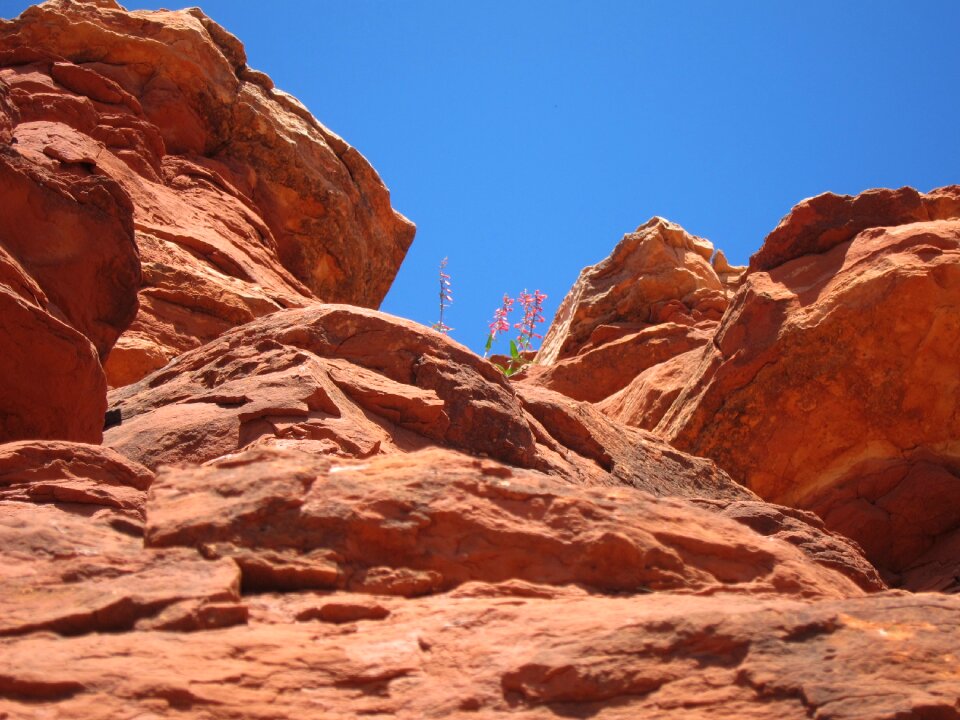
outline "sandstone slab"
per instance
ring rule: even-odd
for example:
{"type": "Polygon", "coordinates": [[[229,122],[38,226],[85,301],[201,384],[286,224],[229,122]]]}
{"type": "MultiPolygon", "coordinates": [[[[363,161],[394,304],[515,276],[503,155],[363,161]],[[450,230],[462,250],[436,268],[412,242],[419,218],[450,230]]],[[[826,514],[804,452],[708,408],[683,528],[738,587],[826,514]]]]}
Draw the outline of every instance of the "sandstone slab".
{"type": "Polygon", "coordinates": [[[349,461],[320,458],[302,451],[262,448],[220,458],[201,467],[173,466],[161,470],[149,493],[145,541],[148,547],[196,547],[207,557],[231,557],[242,567],[244,587],[252,590],[343,589],[411,597],[449,590],[469,581],[500,582],[517,580],[544,585],[579,585],[603,592],[645,592],[663,590],[770,592],[803,596],[856,596],[860,590],[846,577],[815,562],[791,545],[759,536],[741,525],[677,499],[658,498],[629,487],[575,488],[536,471],[523,471],[441,450],[349,461]]]}
{"type": "MultiPolygon", "coordinates": [[[[339,718],[366,715],[407,718],[493,716],[631,718],[810,718],[895,720],[906,717],[954,717],[960,709],[956,649],[960,604],[956,598],[928,595],[811,602],[662,594],[619,598],[565,593],[553,598],[496,594],[497,586],[474,586],[480,597],[435,596],[406,601],[387,618],[337,625],[317,619],[285,623],[280,610],[249,625],[195,633],[135,632],[63,638],[40,634],[0,640],[0,711],[12,717],[110,718],[128,715],[258,719],[285,717],[339,718]]],[[[262,606],[276,606],[290,596],[262,596],[262,606]]]]}

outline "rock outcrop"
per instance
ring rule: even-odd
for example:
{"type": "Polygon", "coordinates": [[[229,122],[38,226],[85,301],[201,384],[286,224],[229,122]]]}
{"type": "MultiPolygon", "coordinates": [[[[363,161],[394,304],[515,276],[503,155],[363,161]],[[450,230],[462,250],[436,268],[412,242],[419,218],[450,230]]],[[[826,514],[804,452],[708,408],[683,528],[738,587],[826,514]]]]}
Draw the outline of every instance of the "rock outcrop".
{"type": "Polygon", "coordinates": [[[110,178],[94,176],[84,170],[82,164],[63,163],[55,157],[70,155],[62,143],[53,142],[46,154],[22,140],[31,123],[21,124],[22,115],[0,73],[0,214],[5,219],[0,225],[0,332],[5,341],[0,360],[0,442],[32,438],[99,442],[102,436],[106,382],[100,363],[137,312],[137,292],[140,282],[140,266],[127,194],[110,178]]]}
{"type": "Polygon", "coordinates": [[[758,534],[746,526],[771,514],[748,512],[749,524],[708,512],[681,498],[658,498],[630,487],[581,487],[535,471],[436,449],[352,461],[284,447],[257,447],[204,464],[166,467],[152,484],[150,472],[104,449],[83,445],[18,443],[0,453],[0,517],[4,518],[4,585],[14,590],[0,601],[0,711],[15,717],[112,717],[122,711],[211,717],[352,716],[375,711],[400,716],[522,711],[534,717],[576,714],[633,717],[680,711],[692,717],[731,713],[805,718],[812,707],[839,717],[891,717],[925,708],[945,714],[956,705],[957,681],[942,671],[955,643],[960,604],[956,598],[887,593],[867,599],[852,580],[772,533],[758,534]],[[852,684],[865,692],[854,704],[848,699],[852,684]]]}
{"type": "Polygon", "coordinates": [[[675,361],[709,342],[726,308],[729,292],[738,284],[742,268],[732,267],[708,240],[690,235],[676,224],[655,217],[623,238],[608,258],[584,270],[560,306],[535,361],[520,382],[550,388],[571,398],[596,403],[613,418],[644,429],[653,428],[694,369],[686,362],[675,361]]]}
{"type": "MultiPolygon", "coordinates": [[[[115,717],[122,712],[220,718],[345,717],[376,713],[402,717],[521,712],[531,717],[594,715],[605,717],[809,717],[811,712],[834,718],[948,716],[957,709],[958,683],[953,672],[960,600],[946,596],[885,593],[867,598],[850,580],[785,542],[673,498],[659,498],[628,487],[584,488],[535,472],[438,449],[358,460],[327,458],[295,449],[261,446],[199,466],[172,466],[162,470],[145,498],[145,543],[139,542],[136,512],[112,529],[103,493],[93,515],[62,514],[78,544],[63,545],[41,577],[62,573],[60,584],[47,587],[32,579],[32,612],[18,596],[5,597],[0,655],[0,711],[12,717],[115,717]]],[[[28,487],[78,486],[84,474],[140,503],[149,472],[96,448],[79,446],[67,480],[36,461],[41,447],[22,444],[0,459],[0,468],[29,468],[28,487]]],[[[59,548],[48,534],[18,534],[6,557],[21,552],[34,568],[40,547],[59,548]]],[[[22,517],[38,507],[22,499],[3,500],[0,509],[18,506],[22,517]]],[[[11,587],[26,593],[27,580],[13,576],[11,587]]]]}
{"type": "MultiPolygon", "coordinates": [[[[131,245],[134,232],[144,268],[140,312],[105,363],[111,386],[132,383],[185,350],[203,344],[230,328],[277,309],[300,306],[314,298],[376,307],[384,296],[413,237],[413,225],[390,208],[389,194],[374,171],[358,152],[315,120],[297,100],[274,88],[268,77],[249,68],[240,42],[198,10],[126,13],[114,2],[83,3],[53,0],[29,9],[14,21],[0,21],[0,92],[15,112],[5,131],[20,157],[49,173],[67,177],[82,211],[28,198],[23,192],[4,194],[4,213],[36,212],[0,238],[7,247],[22,248],[47,224],[70,237],[77,252],[90,231],[131,245]]],[[[100,269],[103,282],[90,286],[97,259],[84,256],[75,282],[53,284],[83,302],[56,303],[79,330],[92,339],[103,359],[136,312],[136,296],[122,302],[110,295],[141,283],[135,253],[115,253],[109,242],[101,242],[95,253],[112,258],[116,267],[100,269]]],[[[53,263],[53,272],[71,272],[69,262],[53,263]]],[[[50,243],[64,253],[71,243],[50,243]]],[[[33,265],[46,267],[40,255],[33,265]]]]}
{"type": "Polygon", "coordinates": [[[869,192],[856,198],[823,195],[800,204],[773,233],[757,255],[712,343],[704,348],[695,374],[656,430],[683,450],[710,457],[766,500],[816,511],[832,528],[860,542],[869,557],[895,580],[902,573],[912,587],[953,588],[960,566],[936,551],[943,543],[951,547],[960,521],[960,411],[960,378],[955,369],[960,336],[960,188],[945,188],[923,196],[911,190],[869,192]],[[923,573],[914,568],[919,561],[927,568],[923,573]]]}
{"type": "Polygon", "coordinates": [[[110,392],[110,406],[122,420],[106,432],[105,444],[150,467],[180,461],[205,462],[255,444],[298,446],[314,453],[341,457],[364,458],[440,445],[561,476],[576,484],[623,484],[662,494],[737,499],[756,499],[708,461],[684,455],[652,435],[611,422],[593,408],[539,388],[514,388],[493,366],[441,334],[400,318],[349,306],[314,304],[307,308],[277,312],[224,334],[218,340],[180,356],[165,368],[135,384],[110,392]]]}

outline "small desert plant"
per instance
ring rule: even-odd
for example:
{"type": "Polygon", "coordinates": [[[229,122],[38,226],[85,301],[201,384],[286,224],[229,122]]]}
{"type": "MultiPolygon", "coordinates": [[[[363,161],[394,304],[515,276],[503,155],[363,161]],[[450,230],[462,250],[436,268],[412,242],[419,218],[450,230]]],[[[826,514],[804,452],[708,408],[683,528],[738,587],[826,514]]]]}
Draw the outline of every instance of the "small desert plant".
{"type": "Polygon", "coordinates": [[[504,293],[501,306],[495,310],[494,317],[489,326],[489,334],[485,346],[484,359],[488,356],[492,347],[493,342],[498,334],[509,331],[510,325],[507,316],[513,309],[514,300],[504,293]]]}
{"type": "Polygon", "coordinates": [[[439,264],[439,320],[431,325],[431,327],[441,333],[446,334],[454,329],[444,323],[444,311],[453,301],[451,290],[450,275],[445,272],[448,262],[448,258],[444,257],[439,264]]]}
{"type": "MultiPolygon", "coordinates": [[[[518,295],[517,301],[523,310],[523,316],[520,322],[514,324],[513,328],[519,331],[517,338],[510,341],[509,362],[505,365],[494,363],[507,377],[512,376],[531,363],[523,354],[534,351],[533,342],[535,338],[542,338],[542,335],[536,332],[537,325],[545,321],[543,314],[543,302],[548,296],[537,289],[532,296],[525,290],[518,295]]],[[[484,357],[487,357],[497,335],[510,329],[507,315],[512,311],[514,302],[508,295],[504,295],[502,304],[495,312],[493,320],[489,325],[490,330],[485,347],[484,357]]]]}

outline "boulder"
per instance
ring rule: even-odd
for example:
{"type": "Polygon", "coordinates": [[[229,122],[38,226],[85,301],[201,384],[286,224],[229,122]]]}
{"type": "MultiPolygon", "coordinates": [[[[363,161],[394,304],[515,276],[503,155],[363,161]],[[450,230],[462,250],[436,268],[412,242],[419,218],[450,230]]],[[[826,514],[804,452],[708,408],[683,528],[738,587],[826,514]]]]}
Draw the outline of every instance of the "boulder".
{"type": "Polygon", "coordinates": [[[771,592],[808,597],[848,597],[860,594],[854,583],[787,543],[764,538],[733,521],[675,498],[659,498],[631,487],[578,487],[536,471],[522,470],[440,449],[348,461],[280,447],[261,447],[226,456],[199,466],[174,466],[162,468],[148,498],[145,542],[149,548],[192,547],[208,558],[233,558],[240,566],[247,591],[340,590],[409,596],[448,591],[472,581],[495,583],[517,580],[540,585],[578,585],[602,592],[694,591],[771,592]]]}
{"type": "Polygon", "coordinates": [[[761,248],[750,259],[749,271],[767,271],[801,256],[822,254],[839,245],[851,241],[860,233],[871,228],[890,227],[928,221],[960,218],[960,187],[948,186],[925,194],[907,186],[896,190],[882,188],[869,190],[855,196],[839,195],[828,192],[802,201],[789,212],[766,238],[761,248]]]}
{"type": "Polygon", "coordinates": [[[164,551],[144,550],[142,539],[146,493],[154,473],[106,448],[70,442],[26,441],[0,445],[0,586],[0,637],[51,631],[63,635],[127,631],[137,627],[187,630],[245,621],[242,607],[238,605],[239,573],[236,564],[229,560],[209,561],[183,548],[164,551]]]}
{"type": "Polygon", "coordinates": [[[600,404],[616,420],[647,429],[654,427],[660,417],[637,412],[637,406],[654,401],[642,399],[651,394],[639,376],[659,372],[664,364],[708,343],[727,305],[727,296],[740,275],[718,254],[715,258],[712,244],[663,219],[655,218],[625,236],[606,260],[585,269],[560,306],[535,361],[517,380],[522,384],[548,388],[578,400],[600,404]],[[607,399],[624,392],[635,398],[630,409],[621,409],[617,402],[607,399]],[[710,260],[718,261],[726,279],[722,280],[710,260]]]}
{"type": "MultiPolygon", "coordinates": [[[[954,363],[960,336],[960,220],[927,220],[865,229],[819,253],[808,252],[864,223],[863,217],[840,213],[835,234],[825,219],[809,220],[816,232],[802,232],[797,225],[825,201],[815,199],[802,204],[772,234],[777,255],[794,257],[768,270],[752,269],[735,297],[711,345],[705,346],[695,373],[657,427],[657,432],[685,451],[710,457],[766,500],[818,512],[830,528],[855,539],[895,583],[921,556],[947,540],[960,522],[959,382],[954,363]],[[793,228],[797,243],[786,251],[781,245],[785,229],[793,228]]],[[[923,196],[900,191],[872,192],[841,205],[846,211],[917,195],[912,209],[936,207],[948,215],[952,206],[942,199],[958,195],[954,187],[923,196]]],[[[944,579],[960,573],[956,562],[940,568],[944,579]]],[[[876,221],[891,222],[900,216],[890,210],[876,221]]]]}
{"type": "Polygon", "coordinates": [[[106,381],[101,363],[137,311],[137,291],[140,281],[140,262],[134,239],[130,200],[121,187],[110,179],[86,172],[84,147],[72,148],[52,139],[47,155],[22,141],[32,133],[52,128],[35,123],[21,123],[22,117],[0,70],[0,215],[7,220],[0,225],[0,335],[6,339],[0,364],[0,442],[34,438],[100,442],[104,418],[106,381]]]}
{"type": "MultiPolygon", "coordinates": [[[[765,509],[762,503],[729,504],[734,520],[681,498],[659,498],[631,487],[582,487],[545,474],[438,448],[356,460],[332,457],[279,446],[262,446],[198,465],[168,465],[150,486],[146,503],[145,549],[76,513],[68,530],[100,553],[86,561],[104,566],[108,548],[115,564],[97,585],[86,584],[87,569],[59,585],[61,615],[22,612],[23,600],[0,616],[25,619],[0,629],[0,713],[15,717],[109,718],[133,713],[221,718],[498,715],[521,712],[525,717],[698,717],[857,718],[948,717],[957,710],[960,683],[953,672],[960,619],[960,598],[892,592],[866,595],[845,572],[829,567],[831,548],[790,538],[793,519],[811,528],[809,515],[765,509]],[[127,599],[90,615],[76,610],[81,589],[127,599]]],[[[107,455],[108,475],[149,478],[148,474],[107,455]]],[[[88,460],[71,470],[74,480],[94,465],[88,460]]]]}

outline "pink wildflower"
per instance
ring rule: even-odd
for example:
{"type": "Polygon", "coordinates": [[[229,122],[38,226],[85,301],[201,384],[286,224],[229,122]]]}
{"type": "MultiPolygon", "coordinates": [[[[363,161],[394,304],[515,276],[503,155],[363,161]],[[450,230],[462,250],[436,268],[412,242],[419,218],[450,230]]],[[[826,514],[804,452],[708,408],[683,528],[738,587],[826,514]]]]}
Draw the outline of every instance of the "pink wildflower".
{"type": "Polygon", "coordinates": [[[509,331],[510,325],[506,317],[513,310],[513,299],[506,294],[504,294],[501,306],[495,310],[494,317],[489,326],[489,332],[485,348],[484,358],[488,355],[491,349],[492,344],[498,333],[509,331]]]}
{"type": "Polygon", "coordinates": [[[491,335],[495,337],[498,333],[508,331],[510,327],[507,317],[508,313],[512,312],[513,300],[506,293],[503,297],[503,302],[501,306],[495,310],[494,319],[489,325],[491,335]]]}
{"type": "Polygon", "coordinates": [[[520,331],[518,342],[526,351],[530,349],[534,338],[542,338],[543,336],[535,331],[538,323],[545,322],[542,304],[548,296],[537,289],[532,296],[525,289],[518,297],[518,301],[523,309],[523,319],[513,326],[520,331]]]}

